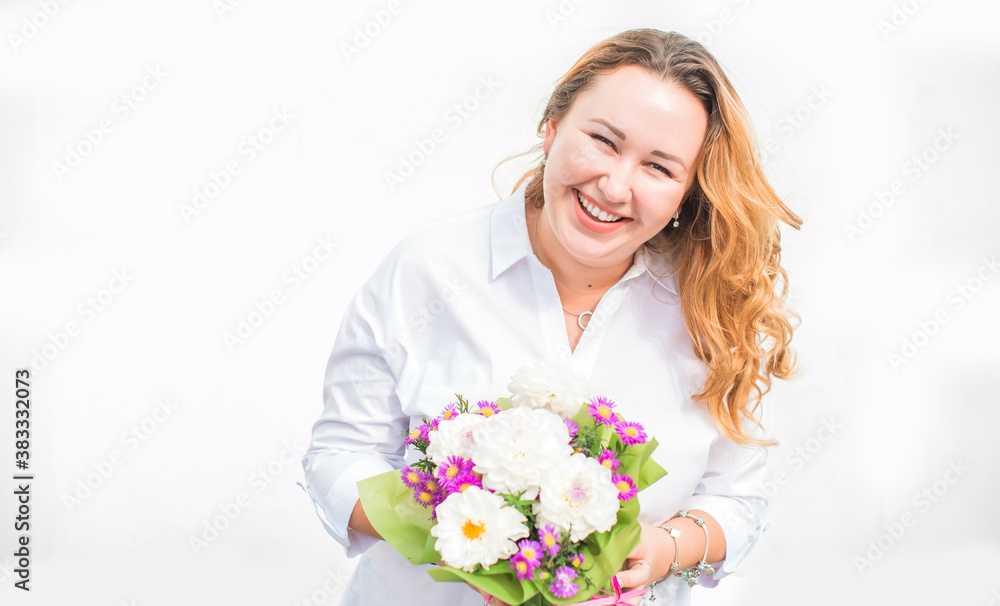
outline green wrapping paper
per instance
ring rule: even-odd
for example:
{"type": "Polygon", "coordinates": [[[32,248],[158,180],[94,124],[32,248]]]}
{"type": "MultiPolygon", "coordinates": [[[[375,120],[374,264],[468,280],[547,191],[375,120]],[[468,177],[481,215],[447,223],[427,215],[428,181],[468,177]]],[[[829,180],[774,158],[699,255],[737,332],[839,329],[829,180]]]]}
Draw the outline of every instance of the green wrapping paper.
{"type": "MultiPolygon", "coordinates": [[[[558,599],[547,590],[550,581],[518,580],[508,561],[502,559],[487,569],[471,573],[464,570],[442,565],[428,571],[436,581],[467,582],[510,604],[527,604],[540,606],[548,604],[572,604],[587,600],[601,589],[610,587],[611,578],[620,568],[639,541],[640,534],[638,497],[621,503],[615,526],[608,532],[592,534],[584,540],[582,552],[586,555],[586,562],[580,574],[590,580],[590,586],[583,582],[574,598],[558,599]]],[[[412,564],[440,563],[442,559],[434,547],[436,540],[429,532],[434,523],[430,518],[432,511],[417,504],[413,497],[413,490],[404,484],[399,470],[393,470],[358,482],[361,503],[373,527],[395,549],[412,564]]],[[[650,457],[658,443],[651,439],[645,443],[629,447],[628,456],[624,457],[619,471],[634,478],[639,492],[668,473],[650,457]]],[[[584,406],[573,419],[581,427],[595,425],[584,406]]],[[[604,436],[605,447],[617,441],[617,433],[604,436]]],[[[510,403],[497,401],[505,409],[510,403]]]]}

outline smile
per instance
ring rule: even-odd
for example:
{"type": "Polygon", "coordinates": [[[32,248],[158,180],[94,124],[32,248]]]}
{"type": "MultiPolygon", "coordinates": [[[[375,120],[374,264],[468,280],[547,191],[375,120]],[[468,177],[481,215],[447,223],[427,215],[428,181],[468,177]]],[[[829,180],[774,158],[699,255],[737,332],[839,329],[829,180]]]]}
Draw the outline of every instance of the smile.
{"type": "Polygon", "coordinates": [[[614,223],[622,221],[624,217],[612,214],[602,210],[587,201],[583,196],[581,192],[577,191],[576,194],[577,199],[580,205],[588,215],[596,220],[607,223],[614,223]]]}

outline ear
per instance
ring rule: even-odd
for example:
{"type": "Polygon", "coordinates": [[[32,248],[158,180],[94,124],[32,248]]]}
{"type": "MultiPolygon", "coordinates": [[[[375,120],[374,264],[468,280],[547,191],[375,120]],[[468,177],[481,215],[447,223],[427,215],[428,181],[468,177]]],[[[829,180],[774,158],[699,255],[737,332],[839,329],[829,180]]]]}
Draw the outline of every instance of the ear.
{"type": "Polygon", "coordinates": [[[543,150],[550,149],[555,138],[558,122],[550,119],[545,124],[545,135],[543,141],[543,150]]]}

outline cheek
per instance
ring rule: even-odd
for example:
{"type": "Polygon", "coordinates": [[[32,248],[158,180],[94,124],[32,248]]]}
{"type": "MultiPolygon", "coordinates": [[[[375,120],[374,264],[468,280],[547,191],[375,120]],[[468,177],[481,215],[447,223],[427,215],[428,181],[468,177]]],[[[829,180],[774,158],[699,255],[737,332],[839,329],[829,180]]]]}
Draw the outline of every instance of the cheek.
{"type": "Polygon", "coordinates": [[[575,141],[564,147],[559,155],[559,160],[556,166],[557,174],[561,181],[570,182],[577,180],[590,178],[593,173],[606,170],[609,164],[609,154],[602,154],[595,144],[586,139],[581,141],[575,141]]]}

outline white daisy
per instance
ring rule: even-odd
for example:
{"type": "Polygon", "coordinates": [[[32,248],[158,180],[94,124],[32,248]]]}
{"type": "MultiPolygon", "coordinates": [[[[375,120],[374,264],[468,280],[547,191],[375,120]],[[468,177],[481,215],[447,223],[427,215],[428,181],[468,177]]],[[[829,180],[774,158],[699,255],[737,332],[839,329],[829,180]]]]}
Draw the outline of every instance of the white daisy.
{"type": "Polygon", "coordinates": [[[501,559],[509,558],[519,551],[515,541],[530,535],[526,517],[515,509],[505,505],[505,500],[500,496],[474,486],[453,494],[436,507],[437,524],[430,529],[430,535],[437,537],[435,548],[447,565],[472,572],[480,565],[487,568],[501,559]]]}
{"type": "Polygon", "coordinates": [[[559,416],[545,409],[515,408],[491,418],[473,430],[474,442],[471,455],[475,463],[474,471],[483,475],[482,482],[484,487],[502,493],[518,494],[524,492],[523,498],[532,499],[536,497],[543,478],[555,466],[572,455],[568,429],[559,416]]]}
{"type": "Polygon", "coordinates": [[[510,400],[513,407],[546,408],[565,418],[572,418],[591,396],[588,380],[567,365],[543,362],[536,362],[530,365],[523,366],[516,371],[508,387],[512,394],[510,400]]]}
{"type": "Polygon", "coordinates": [[[582,540],[594,532],[605,532],[611,529],[616,522],[619,508],[618,490],[611,480],[611,470],[581,453],[575,453],[546,475],[541,484],[539,502],[533,506],[538,525],[550,524],[560,531],[569,529],[571,541],[576,542],[582,540]]]}

